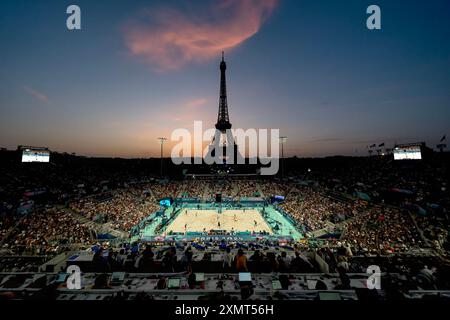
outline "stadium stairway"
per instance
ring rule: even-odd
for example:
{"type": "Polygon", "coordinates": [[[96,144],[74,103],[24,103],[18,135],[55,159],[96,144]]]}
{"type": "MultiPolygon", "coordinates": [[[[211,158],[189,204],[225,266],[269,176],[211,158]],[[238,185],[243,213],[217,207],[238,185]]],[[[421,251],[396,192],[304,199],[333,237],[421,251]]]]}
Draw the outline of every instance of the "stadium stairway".
{"type": "Polygon", "coordinates": [[[234,200],[234,198],[238,197],[240,191],[238,185],[234,183],[232,183],[233,187],[231,192],[231,196],[234,200]]]}
{"type": "Polygon", "coordinates": [[[154,201],[156,202],[157,201],[153,191],[150,187],[148,190],[150,195],[150,198],[154,201]]]}
{"type": "Polygon", "coordinates": [[[184,198],[182,197],[186,194],[187,190],[186,192],[186,188],[185,184],[182,184],[179,190],[176,195],[177,198],[184,198]]]}
{"type": "Polygon", "coordinates": [[[295,194],[299,194],[299,192],[298,188],[294,185],[291,189],[289,189],[285,196],[286,200],[287,199],[292,195],[293,197],[295,194]]]}
{"type": "Polygon", "coordinates": [[[211,191],[209,187],[210,186],[209,183],[205,183],[205,186],[203,192],[202,198],[201,200],[202,202],[206,202],[208,199],[210,193],[211,195],[211,191]]]}
{"type": "MultiPolygon", "coordinates": [[[[335,227],[340,228],[344,227],[347,223],[350,223],[354,221],[355,220],[361,216],[358,215],[353,217],[352,217],[336,223],[335,226],[335,227]]],[[[359,214],[364,214],[364,211],[357,210],[359,211],[359,214]]]]}
{"type": "Polygon", "coordinates": [[[100,224],[90,220],[74,211],[74,210],[64,207],[61,206],[60,209],[66,213],[69,214],[75,219],[81,223],[86,224],[89,228],[90,229],[94,230],[98,233],[108,233],[112,235],[117,238],[126,239],[128,239],[129,235],[128,233],[120,230],[117,230],[111,227],[108,223],[104,224],[100,224]]]}
{"type": "Polygon", "coordinates": [[[19,225],[22,220],[25,216],[23,216],[12,226],[8,229],[4,236],[0,241],[0,248],[2,247],[4,242],[8,239],[11,234],[19,225]]]}
{"type": "Polygon", "coordinates": [[[333,191],[329,190],[329,191],[324,193],[324,196],[329,198],[335,201],[343,203],[352,203],[355,201],[347,195],[342,193],[340,193],[333,191]]]}
{"type": "Polygon", "coordinates": [[[254,183],[256,184],[257,191],[258,191],[261,197],[261,198],[265,198],[265,196],[263,192],[262,193],[262,189],[258,182],[254,183]]]}
{"type": "Polygon", "coordinates": [[[422,229],[421,229],[417,223],[417,222],[413,214],[409,211],[408,212],[408,213],[414,225],[418,231],[421,238],[427,245],[432,246],[432,241],[430,239],[426,238],[424,234],[422,229]]]}

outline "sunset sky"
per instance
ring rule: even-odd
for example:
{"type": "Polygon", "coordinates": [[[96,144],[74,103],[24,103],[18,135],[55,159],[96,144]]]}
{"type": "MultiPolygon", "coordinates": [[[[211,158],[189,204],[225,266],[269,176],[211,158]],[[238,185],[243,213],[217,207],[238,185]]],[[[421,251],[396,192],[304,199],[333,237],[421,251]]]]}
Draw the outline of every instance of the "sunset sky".
{"type": "Polygon", "coordinates": [[[19,145],[47,146],[54,150],[94,156],[146,157],[159,156],[158,136],[168,137],[177,128],[193,128],[193,120],[203,120],[205,126],[213,126],[217,118],[221,51],[225,51],[230,118],[233,128],[278,128],[288,139],[284,154],[297,156],[366,155],[368,144],[385,142],[389,146],[395,143],[425,141],[433,147],[444,134],[450,134],[450,0],[421,1],[309,0],[166,0],[162,1],[126,0],[1,0],[0,5],[0,147],[14,149],[19,145]],[[82,14],[82,30],[70,31],[66,29],[66,7],[71,4],[79,4],[82,14]],[[380,5],[382,12],[382,30],[370,31],[366,28],[366,8],[372,4],[380,5]]]}

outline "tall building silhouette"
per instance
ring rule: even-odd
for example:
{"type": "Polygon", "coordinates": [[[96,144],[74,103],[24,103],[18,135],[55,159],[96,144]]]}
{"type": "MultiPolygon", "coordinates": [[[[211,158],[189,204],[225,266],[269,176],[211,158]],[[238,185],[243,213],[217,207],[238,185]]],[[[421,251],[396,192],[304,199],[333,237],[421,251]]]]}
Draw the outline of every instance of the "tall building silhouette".
{"type": "Polygon", "coordinates": [[[216,157],[216,152],[220,152],[217,155],[222,163],[229,163],[231,159],[228,155],[233,155],[233,163],[237,163],[238,149],[231,132],[232,125],[230,121],[228,108],[226,80],[226,71],[227,67],[224,58],[224,52],[222,52],[222,59],[220,63],[220,70],[221,74],[220,79],[220,83],[219,106],[217,122],[215,125],[216,133],[210,146],[210,153],[212,157],[216,157]]]}
{"type": "Polygon", "coordinates": [[[215,126],[217,130],[224,132],[228,129],[231,129],[232,126],[229,120],[228,105],[227,100],[226,77],[226,64],[224,60],[224,54],[222,51],[222,60],[220,64],[221,77],[220,80],[220,88],[219,109],[217,122],[215,126]]]}

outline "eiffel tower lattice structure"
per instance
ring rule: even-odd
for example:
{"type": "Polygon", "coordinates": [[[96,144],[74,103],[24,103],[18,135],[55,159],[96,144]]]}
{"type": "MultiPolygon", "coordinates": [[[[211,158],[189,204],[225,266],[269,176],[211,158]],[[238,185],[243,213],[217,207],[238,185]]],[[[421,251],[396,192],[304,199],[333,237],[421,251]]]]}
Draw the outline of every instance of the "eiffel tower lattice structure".
{"type": "Polygon", "coordinates": [[[232,125],[230,121],[228,108],[226,80],[226,71],[227,67],[224,58],[224,54],[222,51],[222,59],[220,63],[220,69],[221,73],[220,82],[219,108],[217,122],[215,125],[216,130],[215,135],[209,149],[210,155],[215,158],[218,151],[217,157],[221,163],[225,164],[231,162],[235,164],[237,163],[238,153],[238,147],[233,136],[231,131],[232,125]],[[233,158],[230,160],[230,154],[233,158]]]}

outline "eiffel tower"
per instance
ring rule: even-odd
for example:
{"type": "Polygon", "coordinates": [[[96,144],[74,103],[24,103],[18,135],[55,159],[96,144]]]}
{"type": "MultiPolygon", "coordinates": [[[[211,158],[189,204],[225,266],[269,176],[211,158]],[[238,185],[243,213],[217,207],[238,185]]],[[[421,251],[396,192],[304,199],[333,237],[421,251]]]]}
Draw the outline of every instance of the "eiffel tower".
{"type": "Polygon", "coordinates": [[[232,123],[230,123],[229,116],[227,99],[226,78],[226,63],[224,59],[224,52],[222,52],[222,60],[220,63],[220,69],[221,73],[220,84],[219,107],[217,122],[215,125],[216,132],[209,150],[212,157],[216,157],[216,152],[219,152],[218,157],[224,165],[231,160],[227,155],[229,154],[233,156],[233,163],[236,165],[238,153],[238,149],[231,132],[232,123]]]}
{"type": "Polygon", "coordinates": [[[215,125],[216,129],[224,133],[227,129],[231,129],[232,126],[229,120],[228,105],[227,101],[226,78],[225,71],[226,73],[226,64],[224,60],[224,52],[222,52],[222,60],[220,64],[221,75],[220,84],[220,88],[219,109],[217,122],[215,125]]]}

